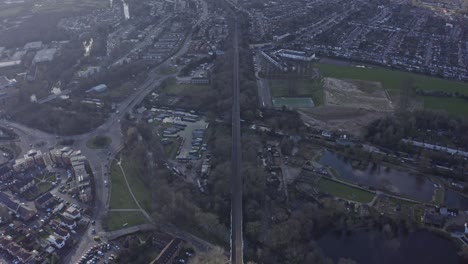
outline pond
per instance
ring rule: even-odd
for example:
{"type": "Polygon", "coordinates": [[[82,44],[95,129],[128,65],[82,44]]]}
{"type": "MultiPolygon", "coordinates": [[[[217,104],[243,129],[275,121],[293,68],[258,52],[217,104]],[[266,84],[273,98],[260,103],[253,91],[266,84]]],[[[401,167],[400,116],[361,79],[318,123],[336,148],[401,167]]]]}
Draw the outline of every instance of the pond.
{"type": "Polygon", "coordinates": [[[432,264],[450,264],[461,263],[461,259],[458,255],[456,246],[451,240],[444,238],[425,230],[421,230],[405,235],[400,235],[394,239],[387,239],[381,232],[375,231],[357,231],[348,236],[342,234],[338,235],[331,233],[324,235],[318,242],[323,254],[337,263],[340,258],[350,258],[360,264],[373,264],[377,263],[382,264],[413,264],[417,263],[432,264]]]}
{"type": "Polygon", "coordinates": [[[321,164],[329,166],[335,169],[339,173],[341,178],[351,182],[379,189],[383,189],[395,193],[400,194],[413,199],[426,202],[431,201],[435,187],[428,177],[413,174],[388,168],[383,166],[374,166],[370,165],[364,170],[353,168],[349,160],[330,151],[326,150],[320,161],[321,164]]]}
{"type": "Polygon", "coordinates": [[[468,210],[468,198],[467,198],[460,194],[452,190],[446,188],[445,193],[445,205],[449,208],[456,208],[461,210],[466,211],[468,210]]]}

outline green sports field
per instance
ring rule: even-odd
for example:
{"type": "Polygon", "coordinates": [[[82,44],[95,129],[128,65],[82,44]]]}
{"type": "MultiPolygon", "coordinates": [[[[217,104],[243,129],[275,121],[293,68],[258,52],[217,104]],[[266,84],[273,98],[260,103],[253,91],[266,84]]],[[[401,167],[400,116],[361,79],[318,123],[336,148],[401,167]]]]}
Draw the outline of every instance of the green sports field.
{"type": "Polygon", "coordinates": [[[269,82],[270,90],[273,97],[308,97],[312,98],[315,106],[323,104],[323,96],[324,98],[323,85],[322,80],[314,79],[299,79],[295,80],[279,79],[270,79],[269,82]]]}
{"type": "Polygon", "coordinates": [[[314,107],[314,103],[311,97],[276,97],[272,99],[274,107],[284,107],[282,106],[293,108],[309,108],[314,107]]]}
{"type": "MultiPolygon", "coordinates": [[[[349,79],[369,81],[377,81],[382,83],[383,87],[387,90],[391,97],[398,97],[401,85],[404,80],[411,79],[414,83],[415,89],[437,91],[443,91],[463,94],[468,96],[468,83],[459,82],[455,81],[417,74],[382,68],[359,68],[348,66],[339,66],[330,64],[316,63],[315,66],[319,68],[323,76],[344,79],[349,79]]],[[[468,102],[462,99],[445,97],[423,96],[417,96],[415,97],[423,102],[424,108],[436,110],[446,110],[449,114],[468,116],[468,102]]]]}

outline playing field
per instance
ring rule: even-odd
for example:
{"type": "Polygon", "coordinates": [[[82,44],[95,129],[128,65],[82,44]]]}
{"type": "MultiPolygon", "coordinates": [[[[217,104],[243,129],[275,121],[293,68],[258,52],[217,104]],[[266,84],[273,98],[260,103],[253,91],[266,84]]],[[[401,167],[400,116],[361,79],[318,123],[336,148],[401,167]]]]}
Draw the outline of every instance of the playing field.
{"type": "MultiPolygon", "coordinates": [[[[463,94],[468,96],[468,83],[461,82],[417,74],[382,68],[360,68],[348,66],[339,66],[330,64],[316,63],[315,66],[319,68],[324,77],[331,77],[343,79],[349,79],[369,81],[376,81],[382,83],[383,87],[387,90],[391,97],[398,97],[403,80],[411,79],[414,83],[414,88],[420,90],[443,91],[463,94]]],[[[423,102],[424,108],[438,110],[446,110],[449,114],[468,115],[468,102],[464,100],[456,98],[425,96],[414,96],[423,102]]]]}
{"type": "Polygon", "coordinates": [[[270,87],[271,95],[274,97],[303,97],[303,96],[312,98],[315,106],[320,105],[323,103],[324,94],[323,89],[323,84],[322,80],[316,79],[299,79],[295,80],[281,79],[273,79],[268,82],[270,87]]]}
{"type": "Polygon", "coordinates": [[[314,107],[314,103],[311,97],[276,97],[272,99],[274,107],[282,107],[284,106],[290,108],[310,108],[314,107]]]}

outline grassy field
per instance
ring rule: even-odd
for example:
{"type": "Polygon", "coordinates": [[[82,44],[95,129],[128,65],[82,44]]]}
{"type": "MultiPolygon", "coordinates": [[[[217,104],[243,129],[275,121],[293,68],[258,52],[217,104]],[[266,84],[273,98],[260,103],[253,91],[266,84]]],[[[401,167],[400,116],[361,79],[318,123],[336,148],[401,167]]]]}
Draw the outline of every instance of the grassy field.
{"type": "Polygon", "coordinates": [[[323,104],[323,99],[324,95],[323,90],[323,85],[321,80],[306,79],[295,80],[295,83],[291,86],[294,88],[290,92],[290,85],[289,80],[281,79],[277,80],[269,80],[269,84],[272,97],[311,97],[313,100],[315,105],[319,105],[323,104]]]}
{"type": "Polygon", "coordinates": [[[172,159],[176,159],[175,158],[177,154],[177,151],[179,147],[180,143],[178,138],[174,138],[169,140],[173,142],[172,144],[164,145],[165,154],[166,154],[168,158],[172,159]]]}
{"type": "Polygon", "coordinates": [[[438,205],[442,205],[444,203],[445,197],[445,189],[443,186],[439,188],[436,191],[434,199],[434,203],[438,205]]]}
{"type": "Polygon", "coordinates": [[[151,195],[151,191],[149,187],[142,179],[139,171],[139,167],[131,160],[124,156],[122,160],[122,165],[124,169],[130,186],[136,198],[141,206],[147,211],[151,211],[151,206],[152,202],[151,195]]]}
{"type": "Polygon", "coordinates": [[[101,149],[106,147],[110,145],[112,141],[113,140],[109,137],[105,136],[97,136],[92,138],[86,142],[86,146],[91,149],[101,149]]]}
{"type": "Polygon", "coordinates": [[[356,188],[325,178],[321,178],[318,184],[318,187],[321,192],[326,193],[341,198],[354,201],[361,203],[367,203],[372,201],[374,195],[370,192],[356,188]]]}
{"type": "Polygon", "coordinates": [[[275,97],[272,99],[274,107],[281,107],[283,106],[297,108],[309,108],[314,106],[314,104],[313,100],[309,97],[275,97]]]}
{"type": "Polygon", "coordinates": [[[419,96],[418,98],[422,100],[424,104],[424,108],[438,110],[444,110],[453,115],[460,114],[468,117],[468,101],[458,98],[443,98],[427,96],[419,96]]]}
{"type": "Polygon", "coordinates": [[[401,81],[407,78],[412,78],[417,89],[457,92],[468,95],[468,83],[465,83],[422,75],[387,69],[379,68],[360,68],[345,66],[339,66],[328,64],[323,64],[319,63],[315,65],[317,66],[325,77],[332,77],[346,79],[353,79],[369,81],[380,81],[386,90],[399,90],[401,85],[401,81]]]}
{"type": "Polygon", "coordinates": [[[58,12],[77,11],[81,11],[93,9],[103,8],[110,7],[110,1],[106,0],[48,0],[40,0],[36,1],[32,11],[39,13],[44,12],[58,12]]]}
{"type": "Polygon", "coordinates": [[[118,230],[123,228],[123,225],[127,223],[126,227],[129,227],[148,223],[144,216],[141,212],[137,211],[133,212],[120,212],[110,211],[107,216],[105,220],[105,224],[107,231],[113,231],[118,230]]]}
{"type": "Polygon", "coordinates": [[[130,193],[129,192],[120,168],[114,160],[111,166],[111,192],[110,209],[138,209],[130,193]]]}
{"type": "Polygon", "coordinates": [[[184,96],[195,97],[202,96],[209,91],[210,86],[208,85],[202,85],[184,84],[180,84],[174,83],[164,88],[164,90],[168,95],[179,96],[184,96]]]}
{"type": "MultiPolygon", "coordinates": [[[[468,83],[460,82],[411,73],[388,69],[378,68],[360,68],[345,66],[341,66],[318,63],[314,65],[319,68],[324,77],[331,77],[343,79],[349,79],[369,81],[376,81],[381,82],[383,86],[389,93],[391,97],[395,97],[399,95],[401,84],[403,80],[410,79],[414,81],[415,89],[436,91],[457,92],[461,94],[468,95],[468,83]]],[[[428,96],[417,96],[418,99],[422,101],[425,109],[444,110],[451,114],[455,114],[468,115],[468,103],[464,100],[456,98],[443,98],[428,96]]]]}

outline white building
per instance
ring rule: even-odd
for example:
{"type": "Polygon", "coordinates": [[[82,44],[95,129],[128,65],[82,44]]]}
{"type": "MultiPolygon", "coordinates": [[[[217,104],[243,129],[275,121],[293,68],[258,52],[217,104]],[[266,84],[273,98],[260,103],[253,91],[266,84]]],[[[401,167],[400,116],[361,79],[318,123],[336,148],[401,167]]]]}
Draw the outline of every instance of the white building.
{"type": "Polygon", "coordinates": [[[50,235],[47,239],[48,242],[55,247],[59,249],[63,248],[65,245],[65,241],[63,239],[56,237],[52,235],[50,235]]]}
{"type": "Polygon", "coordinates": [[[0,76],[0,89],[6,89],[4,88],[14,87],[16,85],[17,81],[14,79],[9,79],[5,76],[0,76]]]}

